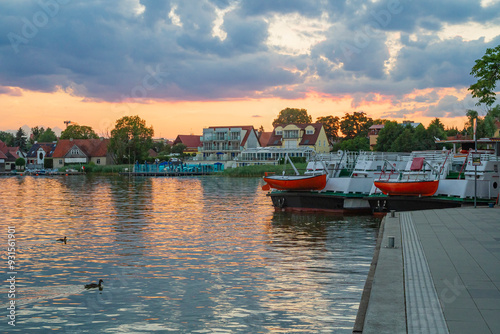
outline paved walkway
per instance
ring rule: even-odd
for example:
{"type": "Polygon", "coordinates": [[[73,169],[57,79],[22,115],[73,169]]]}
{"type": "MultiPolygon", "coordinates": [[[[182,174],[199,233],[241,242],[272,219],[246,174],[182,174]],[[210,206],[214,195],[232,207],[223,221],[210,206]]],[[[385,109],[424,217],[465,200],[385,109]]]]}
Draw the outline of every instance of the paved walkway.
{"type": "Polygon", "coordinates": [[[395,218],[386,217],[384,234],[363,329],[364,333],[500,333],[500,208],[458,208],[456,209],[434,210],[397,213],[395,218]],[[386,248],[388,236],[395,236],[395,248],[386,248]],[[404,312],[394,312],[394,304],[402,307],[404,312]],[[393,284],[385,284],[389,280],[393,284]]]}

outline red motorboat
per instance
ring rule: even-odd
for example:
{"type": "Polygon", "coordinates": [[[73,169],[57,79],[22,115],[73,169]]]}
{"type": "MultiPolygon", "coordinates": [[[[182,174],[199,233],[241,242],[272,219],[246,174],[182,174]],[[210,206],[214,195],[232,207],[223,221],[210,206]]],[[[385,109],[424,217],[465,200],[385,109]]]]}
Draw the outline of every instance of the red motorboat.
{"type": "Polygon", "coordinates": [[[393,181],[389,180],[385,181],[379,181],[374,181],[374,185],[381,190],[384,194],[389,195],[416,196],[430,196],[434,195],[438,188],[439,184],[439,180],[425,180],[403,181],[404,180],[393,181]]]}
{"type": "Polygon", "coordinates": [[[281,175],[264,176],[264,180],[267,184],[262,187],[263,190],[268,190],[271,188],[279,190],[297,190],[301,191],[314,190],[321,190],[326,187],[327,179],[326,174],[322,174],[320,175],[296,175],[292,176],[286,175],[279,176],[281,175]]]}

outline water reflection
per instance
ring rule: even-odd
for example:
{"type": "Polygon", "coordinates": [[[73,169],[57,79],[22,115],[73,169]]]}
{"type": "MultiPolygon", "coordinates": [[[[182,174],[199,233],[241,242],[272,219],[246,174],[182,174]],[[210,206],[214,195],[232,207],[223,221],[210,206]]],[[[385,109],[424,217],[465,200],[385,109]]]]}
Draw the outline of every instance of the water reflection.
{"type": "Polygon", "coordinates": [[[377,221],[370,217],[346,217],[274,212],[269,200],[260,189],[262,180],[213,177],[185,178],[138,178],[73,176],[58,178],[0,178],[0,211],[3,226],[15,226],[18,240],[19,272],[18,325],[9,331],[34,332],[49,329],[65,332],[170,332],[182,333],[205,332],[350,332],[375,243],[377,221]],[[104,290],[85,291],[82,285],[104,279],[104,290]],[[68,236],[67,244],[55,242],[62,236],[68,236]]]}

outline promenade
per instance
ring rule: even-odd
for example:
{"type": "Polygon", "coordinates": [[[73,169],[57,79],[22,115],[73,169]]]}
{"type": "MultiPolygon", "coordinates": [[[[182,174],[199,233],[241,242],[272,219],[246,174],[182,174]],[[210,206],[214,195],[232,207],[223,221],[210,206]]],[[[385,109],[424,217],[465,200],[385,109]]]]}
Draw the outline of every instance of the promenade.
{"type": "Polygon", "coordinates": [[[365,314],[360,311],[353,333],[500,333],[500,208],[455,208],[447,209],[406,212],[396,213],[395,217],[386,216],[382,225],[380,248],[374,259],[374,269],[367,282],[369,294],[364,293],[360,308],[367,305],[365,314]],[[394,237],[394,248],[388,248],[389,237],[394,237]]]}

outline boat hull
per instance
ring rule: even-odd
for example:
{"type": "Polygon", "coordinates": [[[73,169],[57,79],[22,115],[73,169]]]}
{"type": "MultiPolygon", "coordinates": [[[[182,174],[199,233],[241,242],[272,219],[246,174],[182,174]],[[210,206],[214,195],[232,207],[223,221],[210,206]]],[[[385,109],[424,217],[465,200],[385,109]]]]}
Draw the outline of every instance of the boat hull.
{"type": "Polygon", "coordinates": [[[435,194],[438,188],[439,184],[439,180],[435,180],[431,181],[374,181],[374,185],[382,191],[385,195],[398,196],[416,196],[420,197],[425,196],[431,196],[435,194]]]}
{"type": "Polygon", "coordinates": [[[279,190],[306,191],[309,190],[322,190],[326,185],[327,181],[325,173],[320,175],[316,175],[294,176],[265,176],[264,180],[271,188],[279,190]]]}
{"type": "Polygon", "coordinates": [[[323,192],[306,192],[278,191],[267,194],[271,199],[276,210],[283,211],[321,212],[332,212],[348,214],[371,214],[371,209],[368,202],[363,197],[363,195],[356,195],[352,194],[348,195],[339,193],[323,192]]]}

